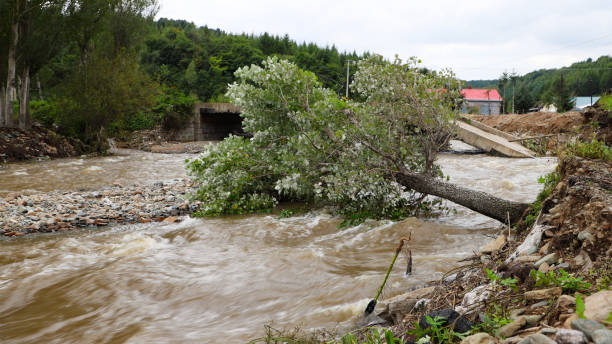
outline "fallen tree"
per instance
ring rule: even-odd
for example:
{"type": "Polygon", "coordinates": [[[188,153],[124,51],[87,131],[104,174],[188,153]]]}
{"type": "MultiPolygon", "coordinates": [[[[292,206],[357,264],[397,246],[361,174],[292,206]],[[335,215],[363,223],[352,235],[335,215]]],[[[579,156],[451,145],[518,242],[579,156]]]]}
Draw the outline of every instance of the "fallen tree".
{"type": "Polygon", "coordinates": [[[459,93],[458,82],[450,71],[424,72],[418,68],[419,61],[412,59],[405,63],[397,59],[392,63],[375,56],[359,62],[352,87],[356,94],[354,100],[340,99],[330,90],[323,88],[312,73],[301,70],[289,62],[269,57],[262,66],[243,67],[236,72],[238,82],[230,85],[227,95],[242,109],[244,131],[254,134],[251,138],[231,137],[210,148],[199,158],[188,163],[188,171],[201,182],[196,196],[205,204],[198,213],[204,216],[253,212],[270,209],[282,200],[293,200],[332,205],[349,221],[360,221],[366,218],[399,218],[433,210],[438,201],[424,196],[432,195],[444,198],[503,222],[509,218],[512,224],[518,220],[528,205],[502,199],[486,193],[465,188],[443,181],[441,170],[435,163],[437,154],[453,135],[455,111],[458,107],[459,93]]]}

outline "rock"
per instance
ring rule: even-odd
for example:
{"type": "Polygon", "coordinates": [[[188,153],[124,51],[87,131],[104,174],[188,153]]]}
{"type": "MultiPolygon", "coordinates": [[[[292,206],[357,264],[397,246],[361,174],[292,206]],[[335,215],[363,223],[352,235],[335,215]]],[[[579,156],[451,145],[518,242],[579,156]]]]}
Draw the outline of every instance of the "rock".
{"type": "Polygon", "coordinates": [[[558,254],[556,252],[554,253],[549,254],[542,258],[533,265],[537,268],[544,263],[546,263],[549,265],[556,264],[559,258],[558,254]]]}
{"type": "Polygon", "coordinates": [[[574,297],[569,295],[562,295],[558,298],[556,307],[560,310],[565,310],[574,309],[575,307],[576,302],[574,297]]]}
{"type": "Polygon", "coordinates": [[[525,263],[534,263],[541,259],[542,257],[538,255],[529,255],[525,256],[521,256],[517,257],[516,261],[518,262],[525,263]]]}
{"type": "Polygon", "coordinates": [[[523,338],[519,336],[515,336],[513,337],[507,338],[502,341],[501,343],[504,344],[516,344],[520,342],[523,338]]]}
{"type": "Polygon", "coordinates": [[[490,254],[498,251],[506,245],[507,241],[507,239],[506,235],[502,234],[494,240],[493,240],[488,243],[482,248],[481,249],[481,253],[490,254]]]}
{"type": "Polygon", "coordinates": [[[612,290],[603,290],[589,296],[584,300],[585,310],[584,314],[586,318],[591,319],[597,321],[605,321],[610,315],[612,311],[612,290]]]}
{"type": "Polygon", "coordinates": [[[581,331],[566,329],[558,329],[555,335],[555,341],[559,344],[587,344],[588,341],[585,335],[581,331]]]}
{"type": "Polygon", "coordinates": [[[538,271],[542,273],[546,273],[551,270],[551,269],[548,263],[544,262],[539,266],[538,271]]]}
{"type": "Polygon", "coordinates": [[[461,344],[495,344],[496,340],[488,334],[486,333],[478,333],[473,335],[472,335],[465,338],[461,341],[461,344]]]}
{"type": "Polygon", "coordinates": [[[525,315],[527,316],[522,316],[525,318],[527,325],[532,326],[533,326],[537,325],[540,320],[542,319],[543,315],[525,315]]]}
{"type": "Polygon", "coordinates": [[[551,242],[549,241],[548,241],[540,248],[539,253],[545,255],[549,254],[549,251],[551,242]]]}
{"type": "Polygon", "coordinates": [[[488,299],[491,294],[491,285],[481,285],[466,293],[463,298],[461,305],[456,307],[456,310],[464,314],[469,314],[469,311],[472,305],[479,302],[482,302],[488,299]]]}
{"type": "MultiPolygon", "coordinates": [[[[440,317],[444,319],[442,326],[449,326],[454,323],[453,331],[461,333],[466,332],[471,330],[473,323],[466,318],[462,316],[454,310],[450,309],[445,309],[441,310],[435,311],[426,314],[433,319],[440,317]]],[[[419,326],[423,329],[431,327],[427,321],[426,316],[422,316],[419,320],[419,326]]]]}
{"type": "Polygon", "coordinates": [[[557,344],[555,341],[544,335],[539,333],[537,333],[529,336],[525,338],[517,344],[557,344]]]}
{"type": "Polygon", "coordinates": [[[568,262],[564,262],[555,266],[555,270],[557,270],[561,269],[566,270],[570,268],[570,264],[568,262]]]}
{"type": "Polygon", "coordinates": [[[526,325],[526,320],[524,317],[520,317],[515,320],[499,328],[498,332],[498,336],[504,338],[510,337],[512,336],[524,326],[526,325]]]}
{"type": "MultiPolygon", "coordinates": [[[[393,322],[393,323],[397,324],[401,323],[401,321],[406,314],[413,310],[418,300],[416,299],[411,299],[407,298],[407,299],[398,300],[391,303],[389,303],[388,310],[389,315],[393,322]]],[[[380,317],[386,320],[388,320],[383,317],[380,317]]]]}
{"type": "Polygon", "coordinates": [[[516,319],[526,311],[526,308],[518,308],[520,309],[515,309],[511,311],[510,312],[510,319],[514,320],[516,319]]]}
{"type": "Polygon", "coordinates": [[[555,333],[559,330],[556,328],[544,328],[539,332],[545,335],[550,334],[557,334],[555,333]]]}
{"type": "Polygon", "coordinates": [[[592,234],[587,230],[584,230],[579,233],[578,234],[577,238],[581,241],[586,241],[593,242],[594,240],[594,238],[592,234]]]}
{"type": "Polygon", "coordinates": [[[411,311],[415,308],[417,301],[423,297],[429,295],[436,287],[428,287],[426,288],[417,289],[394,297],[378,303],[376,309],[376,314],[383,319],[389,322],[393,322],[398,323],[405,314],[411,311]]]}
{"type": "Polygon", "coordinates": [[[584,270],[589,270],[592,268],[593,264],[588,254],[583,250],[581,250],[578,255],[574,258],[573,262],[576,266],[581,268],[584,272],[584,270]]]}
{"type": "Polygon", "coordinates": [[[163,222],[169,223],[173,223],[180,222],[180,219],[174,216],[170,216],[163,220],[163,222]]]}
{"type": "Polygon", "coordinates": [[[545,289],[529,291],[524,294],[526,300],[539,300],[552,299],[562,294],[562,289],[558,287],[553,288],[545,289]]]}
{"type": "Polygon", "coordinates": [[[588,319],[583,319],[579,318],[572,321],[570,326],[574,329],[583,332],[591,340],[593,335],[596,330],[605,329],[605,327],[599,323],[595,321],[588,319]]]}
{"type": "Polygon", "coordinates": [[[595,330],[592,336],[592,339],[595,344],[612,344],[612,331],[610,330],[605,329],[595,330]]]}
{"type": "Polygon", "coordinates": [[[578,319],[578,315],[576,314],[571,314],[563,323],[563,328],[570,329],[572,329],[571,323],[575,320],[578,319]]]}
{"type": "Polygon", "coordinates": [[[529,306],[530,310],[532,310],[536,309],[540,307],[548,306],[548,301],[541,301],[529,306]]]}

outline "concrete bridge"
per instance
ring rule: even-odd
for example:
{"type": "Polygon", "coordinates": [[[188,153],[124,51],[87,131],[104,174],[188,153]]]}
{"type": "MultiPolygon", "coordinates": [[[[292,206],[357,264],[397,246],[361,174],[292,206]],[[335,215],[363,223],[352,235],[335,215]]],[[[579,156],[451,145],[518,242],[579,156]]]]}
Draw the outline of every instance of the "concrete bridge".
{"type": "Polygon", "coordinates": [[[240,108],[228,103],[199,103],[194,106],[193,116],[185,128],[175,134],[174,139],[178,141],[201,141],[222,140],[230,134],[242,134],[242,119],[240,116],[240,108]]]}
{"type": "MultiPolygon", "coordinates": [[[[174,138],[178,141],[202,141],[221,140],[231,134],[243,134],[242,125],[242,119],[240,115],[240,108],[228,103],[199,103],[194,106],[193,117],[185,128],[176,133],[174,138]]],[[[459,140],[488,152],[496,152],[504,156],[521,158],[534,157],[535,153],[516,142],[510,141],[519,139],[511,135],[480,123],[462,118],[466,121],[457,120],[457,135],[459,140]]]]}
{"type": "Polygon", "coordinates": [[[455,122],[457,126],[457,136],[459,140],[488,152],[494,152],[508,157],[523,158],[533,158],[537,154],[523,146],[517,142],[519,138],[476,121],[471,120],[463,121],[461,119],[467,120],[464,116],[455,122]]]}

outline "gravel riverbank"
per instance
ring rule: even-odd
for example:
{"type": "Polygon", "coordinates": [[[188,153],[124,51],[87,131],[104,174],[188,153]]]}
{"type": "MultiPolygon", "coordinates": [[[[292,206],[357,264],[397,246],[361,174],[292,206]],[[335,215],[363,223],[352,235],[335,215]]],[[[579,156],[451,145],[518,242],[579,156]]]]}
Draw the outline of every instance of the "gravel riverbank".
{"type": "Polygon", "coordinates": [[[30,194],[12,193],[0,199],[0,234],[7,236],[19,236],[30,233],[41,232],[58,232],[71,230],[76,228],[105,226],[110,224],[141,223],[156,221],[164,221],[171,222],[178,221],[177,216],[191,213],[199,206],[198,202],[189,202],[186,195],[194,190],[195,186],[190,179],[177,179],[167,182],[158,182],[147,185],[135,185],[123,186],[118,184],[95,191],[79,191],[73,192],[59,191],[30,194]]]}

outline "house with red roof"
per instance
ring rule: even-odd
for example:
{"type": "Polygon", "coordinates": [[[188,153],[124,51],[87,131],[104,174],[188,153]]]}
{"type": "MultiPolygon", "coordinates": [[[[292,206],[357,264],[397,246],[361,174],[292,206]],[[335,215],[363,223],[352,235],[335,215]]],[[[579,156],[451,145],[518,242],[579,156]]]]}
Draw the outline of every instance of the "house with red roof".
{"type": "Polygon", "coordinates": [[[461,90],[461,94],[464,98],[462,110],[465,113],[477,113],[485,115],[497,115],[501,114],[502,102],[503,100],[499,93],[496,89],[473,89],[470,88],[461,90]]]}

